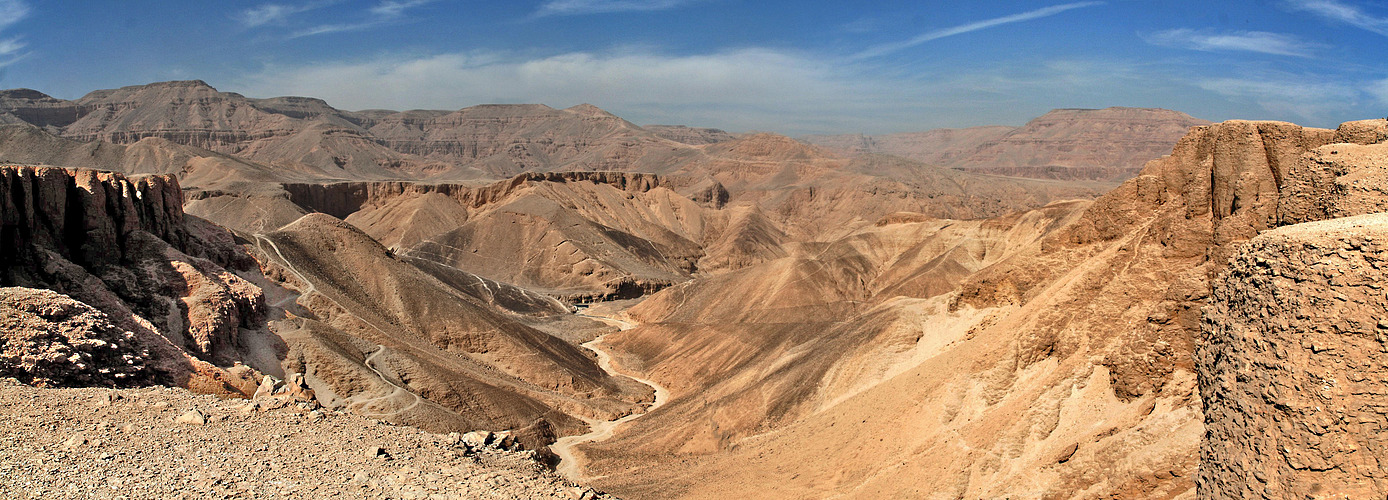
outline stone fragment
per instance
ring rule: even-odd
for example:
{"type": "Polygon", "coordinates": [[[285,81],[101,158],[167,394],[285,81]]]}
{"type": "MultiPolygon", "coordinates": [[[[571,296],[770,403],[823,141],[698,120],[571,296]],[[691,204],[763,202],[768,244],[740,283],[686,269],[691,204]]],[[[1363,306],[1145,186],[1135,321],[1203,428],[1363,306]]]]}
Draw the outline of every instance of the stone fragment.
{"type": "Polygon", "coordinates": [[[252,398],[257,400],[262,398],[271,396],[275,392],[276,380],[271,375],[265,375],[252,398]]]}
{"type": "Polygon", "coordinates": [[[208,419],[207,416],[197,409],[194,408],[174,418],[177,423],[192,425],[205,425],[208,419]]]}
{"type": "Polygon", "coordinates": [[[69,437],[64,443],[63,448],[69,450],[77,449],[87,444],[88,440],[85,435],[80,432],[69,437]]]}
{"type": "Polygon", "coordinates": [[[480,448],[485,446],[491,438],[491,432],[487,431],[472,431],[461,435],[461,442],[470,448],[480,448]]]}

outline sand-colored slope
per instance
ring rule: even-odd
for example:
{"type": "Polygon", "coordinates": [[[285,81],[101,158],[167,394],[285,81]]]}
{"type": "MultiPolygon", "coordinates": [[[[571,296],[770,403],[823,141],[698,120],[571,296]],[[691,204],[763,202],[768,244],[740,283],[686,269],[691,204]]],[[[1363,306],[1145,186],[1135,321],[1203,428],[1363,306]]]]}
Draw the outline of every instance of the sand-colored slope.
{"type": "MultiPolygon", "coordinates": [[[[1031,225],[1040,237],[1015,240],[1021,244],[937,299],[882,299],[873,307],[828,313],[833,293],[846,303],[870,288],[853,282],[875,259],[863,252],[825,252],[821,272],[794,271],[778,261],[664,291],[630,312],[644,324],[609,341],[675,393],[670,404],[635,423],[616,439],[588,447],[594,472],[612,474],[601,482],[619,492],[648,497],[1003,497],[1187,497],[1193,495],[1202,425],[1193,358],[1200,304],[1234,244],[1283,220],[1314,216],[1300,199],[1325,199],[1320,205],[1374,210],[1365,192],[1330,188],[1367,175],[1369,164],[1317,171],[1329,150],[1356,150],[1342,141],[1382,142],[1386,125],[1381,121],[1344,124],[1337,132],[1271,122],[1231,122],[1194,130],[1169,157],[1150,163],[1143,174],[1083,209],[1082,215],[1031,225]],[[1289,172],[1323,171],[1314,188],[1287,183],[1289,172]],[[719,302],[726,296],[753,309],[788,307],[764,318],[719,302]],[[824,283],[777,301],[760,301],[787,286],[804,287],[806,281],[824,283]],[[706,315],[728,322],[689,323],[706,315]]],[[[916,258],[925,269],[940,263],[916,258]]]]}
{"type": "MultiPolygon", "coordinates": [[[[297,302],[322,324],[342,333],[322,335],[321,328],[292,319],[280,326],[317,338],[319,355],[331,345],[343,346],[344,356],[375,372],[389,365],[401,380],[380,388],[388,396],[401,388],[418,395],[481,428],[517,428],[532,446],[540,446],[555,433],[579,424],[563,410],[583,415],[600,415],[619,410],[623,403],[610,398],[629,398],[626,386],[610,380],[587,355],[574,346],[503,316],[474,298],[396,258],[362,232],[330,216],[313,213],[276,232],[255,237],[263,262],[272,263],[266,275],[287,282],[302,295],[297,302]],[[383,346],[389,355],[368,366],[365,360],[383,346]]],[[[329,393],[350,403],[364,373],[318,369],[329,393]]],[[[427,415],[404,413],[399,420],[419,425],[433,425],[427,415]]],[[[414,406],[417,400],[403,397],[381,403],[399,409],[414,406]]]]}

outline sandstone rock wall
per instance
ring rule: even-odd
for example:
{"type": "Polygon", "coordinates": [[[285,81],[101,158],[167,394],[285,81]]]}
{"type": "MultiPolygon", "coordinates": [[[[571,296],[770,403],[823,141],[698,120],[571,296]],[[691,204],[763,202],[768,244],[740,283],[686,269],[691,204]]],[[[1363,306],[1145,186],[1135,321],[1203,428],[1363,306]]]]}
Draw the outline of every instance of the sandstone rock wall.
{"type": "Polygon", "coordinates": [[[1388,283],[1388,214],[1376,214],[1283,227],[1260,235],[1243,246],[1213,290],[1211,304],[1204,309],[1202,342],[1197,350],[1206,428],[1199,479],[1201,498],[1381,498],[1388,494],[1388,474],[1383,466],[1388,457],[1388,341],[1388,298],[1383,287],[1388,283]]]}
{"type": "Polygon", "coordinates": [[[172,175],[130,177],[117,173],[56,167],[0,165],[0,246],[6,249],[0,264],[0,285],[53,290],[102,312],[116,328],[133,333],[135,343],[151,353],[148,362],[152,380],[208,392],[235,394],[254,389],[254,380],[246,370],[222,370],[242,359],[246,336],[262,335],[267,309],[261,289],[223,268],[221,264],[246,264],[249,258],[226,231],[201,221],[184,219],[180,186],[172,175]]]}
{"type": "MultiPolygon", "coordinates": [[[[83,265],[111,265],[122,261],[131,249],[130,235],[141,229],[182,250],[186,248],[188,236],[183,224],[182,197],[177,179],[172,175],[146,176],[131,179],[120,174],[90,170],[52,167],[0,165],[0,247],[11,249],[28,248],[31,244],[54,249],[66,258],[83,265]]],[[[16,255],[6,263],[13,264],[26,259],[25,255],[16,255]]]]}

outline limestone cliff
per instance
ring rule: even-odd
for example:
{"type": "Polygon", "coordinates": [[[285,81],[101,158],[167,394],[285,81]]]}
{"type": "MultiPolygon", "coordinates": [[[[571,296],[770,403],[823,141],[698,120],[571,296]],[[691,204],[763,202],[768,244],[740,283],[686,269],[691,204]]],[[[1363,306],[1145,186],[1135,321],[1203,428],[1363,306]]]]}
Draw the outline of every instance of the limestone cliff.
{"type": "Polygon", "coordinates": [[[117,173],[38,166],[0,166],[0,244],[8,250],[0,266],[0,285],[55,290],[101,311],[118,328],[132,332],[141,347],[153,353],[148,362],[156,381],[216,393],[247,393],[254,390],[253,373],[243,367],[230,371],[219,368],[247,359],[247,351],[264,337],[265,306],[261,290],[223,267],[247,267],[252,261],[224,231],[199,220],[183,217],[179,184],[172,175],[129,177],[117,173]]]}
{"type": "Polygon", "coordinates": [[[1201,447],[1200,498],[1378,498],[1388,494],[1388,475],[1381,466],[1388,457],[1384,430],[1388,423],[1388,367],[1382,362],[1388,347],[1388,301],[1382,286],[1388,282],[1388,213],[1285,226],[1261,235],[1244,244],[1214,288],[1210,305],[1204,308],[1202,341],[1197,353],[1205,411],[1206,436],[1201,447]]]}

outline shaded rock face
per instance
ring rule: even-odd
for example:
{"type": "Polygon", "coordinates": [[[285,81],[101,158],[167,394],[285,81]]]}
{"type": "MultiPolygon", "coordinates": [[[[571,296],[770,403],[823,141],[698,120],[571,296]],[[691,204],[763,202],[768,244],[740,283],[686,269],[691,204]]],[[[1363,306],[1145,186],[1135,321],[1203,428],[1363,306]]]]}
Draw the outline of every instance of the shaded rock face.
{"type": "Polygon", "coordinates": [[[0,266],[0,286],[18,286],[54,290],[103,312],[114,326],[133,333],[136,344],[152,353],[148,361],[153,381],[190,387],[208,392],[239,394],[254,389],[253,377],[242,372],[233,374],[219,368],[240,360],[240,337],[247,331],[263,328],[266,314],[262,290],[225,269],[224,265],[244,267],[254,262],[223,230],[183,216],[179,184],[172,175],[129,178],[117,173],[52,167],[0,166],[1,243],[8,251],[0,266]]]}
{"type": "Polygon", "coordinates": [[[70,124],[79,117],[79,111],[65,101],[51,97],[41,92],[29,89],[14,89],[0,92],[0,108],[4,108],[17,119],[41,127],[61,127],[70,124]]]}
{"type": "Polygon", "coordinates": [[[1201,498],[1378,498],[1388,495],[1388,474],[1382,465],[1388,458],[1388,438],[1383,431],[1388,422],[1388,368],[1383,361],[1388,354],[1388,301],[1382,285],[1388,282],[1388,214],[1375,214],[1284,227],[1256,237],[1243,246],[1213,290],[1210,306],[1204,307],[1202,343],[1197,351],[1206,428],[1199,478],[1201,498]]]}
{"type": "MultiPolygon", "coordinates": [[[[111,266],[129,258],[135,244],[130,240],[137,231],[148,233],[180,249],[186,249],[187,234],[183,226],[182,198],[178,182],[172,175],[141,177],[131,180],[120,174],[90,170],[44,167],[0,166],[0,244],[5,248],[25,248],[32,245],[52,249],[65,258],[84,266],[111,266]]],[[[28,257],[20,253],[15,260],[22,262],[28,257]]]]}
{"type": "Polygon", "coordinates": [[[130,386],[148,382],[150,373],[144,364],[149,350],[140,348],[132,333],[116,327],[104,313],[64,295],[49,290],[9,287],[0,289],[0,377],[13,377],[25,383],[43,387],[68,386],[130,386]]]}
{"type": "Polygon", "coordinates": [[[493,203],[527,185],[539,182],[587,182],[610,185],[618,189],[639,192],[648,191],[662,184],[660,177],[654,174],[621,172],[527,172],[510,179],[481,186],[458,184],[428,184],[400,181],[348,182],[327,184],[309,183],[292,183],[283,185],[291,201],[307,210],[325,213],[338,218],[344,218],[368,205],[380,206],[393,198],[441,193],[468,207],[474,208],[493,203]]]}

